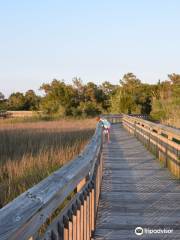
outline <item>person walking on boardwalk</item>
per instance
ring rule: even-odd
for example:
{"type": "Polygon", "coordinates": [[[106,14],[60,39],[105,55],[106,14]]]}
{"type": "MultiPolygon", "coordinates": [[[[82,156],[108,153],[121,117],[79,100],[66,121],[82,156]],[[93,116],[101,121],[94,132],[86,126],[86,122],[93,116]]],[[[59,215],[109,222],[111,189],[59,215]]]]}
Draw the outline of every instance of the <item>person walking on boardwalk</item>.
{"type": "Polygon", "coordinates": [[[101,125],[103,129],[103,135],[106,136],[107,136],[108,143],[110,143],[110,131],[111,125],[109,121],[107,119],[98,117],[97,116],[97,120],[101,125]]]}

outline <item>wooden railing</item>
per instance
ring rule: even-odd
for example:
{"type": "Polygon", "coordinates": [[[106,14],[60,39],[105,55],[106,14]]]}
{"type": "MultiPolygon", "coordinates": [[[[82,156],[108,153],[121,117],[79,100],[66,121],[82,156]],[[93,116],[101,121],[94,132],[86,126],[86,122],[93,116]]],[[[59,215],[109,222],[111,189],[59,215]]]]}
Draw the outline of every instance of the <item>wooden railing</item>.
{"type": "Polygon", "coordinates": [[[122,114],[102,114],[101,117],[106,119],[112,123],[122,123],[124,115],[125,116],[130,116],[139,118],[148,120],[149,118],[149,116],[145,114],[132,114],[128,115],[122,114]]]}
{"type": "Polygon", "coordinates": [[[102,114],[101,117],[107,119],[109,122],[114,123],[122,123],[122,119],[123,115],[121,114],[102,114]]]}
{"type": "Polygon", "coordinates": [[[0,210],[0,240],[32,240],[36,239],[49,240],[61,239],[68,240],[88,240],[92,238],[95,226],[95,222],[99,198],[103,166],[101,154],[102,140],[102,131],[100,126],[98,126],[92,139],[83,152],[77,158],[55,172],[50,176],[24,193],[8,204],[0,210]]]}
{"type": "MultiPolygon", "coordinates": [[[[88,240],[93,239],[93,235],[94,231],[100,193],[100,189],[103,171],[103,162],[101,154],[102,144],[102,129],[98,124],[95,133],[90,142],[82,153],[76,158],[44,180],[27,191],[8,204],[0,210],[0,240],[88,240]]],[[[169,168],[176,177],[180,178],[180,131],[144,120],[140,116],[134,117],[120,114],[118,115],[102,115],[113,123],[122,123],[125,128],[143,142],[145,146],[157,156],[163,165],[169,168]]]]}
{"type": "Polygon", "coordinates": [[[164,125],[152,123],[148,121],[136,117],[126,116],[128,115],[123,115],[123,125],[128,131],[134,135],[153,153],[154,153],[164,167],[166,167],[170,170],[173,175],[180,179],[180,130],[164,126],[164,125]]]}
{"type": "Polygon", "coordinates": [[[149,115],[145,114],[130,114],[127,116],[135,117],[147,120],[149,119],[149,115]]]}

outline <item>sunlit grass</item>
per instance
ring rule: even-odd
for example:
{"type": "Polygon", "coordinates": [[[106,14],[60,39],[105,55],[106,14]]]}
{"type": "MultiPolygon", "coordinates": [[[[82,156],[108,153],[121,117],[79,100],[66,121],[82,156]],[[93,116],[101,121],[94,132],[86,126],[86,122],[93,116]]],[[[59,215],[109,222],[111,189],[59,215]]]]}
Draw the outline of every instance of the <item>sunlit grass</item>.
{"type": "Polygon", "coordinates": [[[5,124],[0,124],[0,208],[20,194],[49,175],[67,162],[75,157],[85,146],[94,132],[95,122],[92,118],[91,120],[67,120],[48,122],[27,123],[5,124]]]}

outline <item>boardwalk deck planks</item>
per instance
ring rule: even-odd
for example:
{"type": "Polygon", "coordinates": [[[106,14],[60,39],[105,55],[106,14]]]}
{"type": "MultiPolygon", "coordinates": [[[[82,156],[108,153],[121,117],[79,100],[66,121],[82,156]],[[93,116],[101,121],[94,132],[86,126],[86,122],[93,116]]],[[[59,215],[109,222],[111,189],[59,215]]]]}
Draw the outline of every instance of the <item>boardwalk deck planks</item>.
{"type": "Polygon", "coordinates": [[[98,211],[95,235],[95,240],[117,240],[150,239],[154,240],[167,239],[180,239],[180,183],[169,171],[161,166],[156,158],[150,153],[144,147],[135,137],[131,135],[119,125],[113,125],[112,130],[111,143],[103,146],[104,169],[103,174],[99,207],[98,211]],[[169,235],[168,234],[158,235],[157,234],[151,235],[135,236],[135,228],[139,226],[145,228],[169,228],[174,229],[173,233],[169,235]]]}

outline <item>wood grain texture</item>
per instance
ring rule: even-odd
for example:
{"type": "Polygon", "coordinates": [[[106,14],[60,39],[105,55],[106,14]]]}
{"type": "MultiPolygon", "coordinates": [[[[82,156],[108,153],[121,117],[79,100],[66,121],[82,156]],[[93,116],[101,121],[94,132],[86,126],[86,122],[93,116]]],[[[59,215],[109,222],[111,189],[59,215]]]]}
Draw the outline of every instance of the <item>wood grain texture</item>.
{"type": "Polygon", "coordinates": [[[111,143],[103,145],[104,171],[101,189],[101,193],[96,224],[96,228],[94,238],[96,240],[119,240],[150,239],[154,240],[167,239],[180,239],[180,181],[172,177],[172,174],[166,169],[162,167],[152,154],[148,152],[142,144],[138,140],[119,125],[113,125],[111,135],[111,143]],[[174,229],[173,234],[155,234],[151,235],[145,234],[142,236],[136,236],[134,232],[135,228],[139,226],[146,228],[163,228],[174,229]]]}

